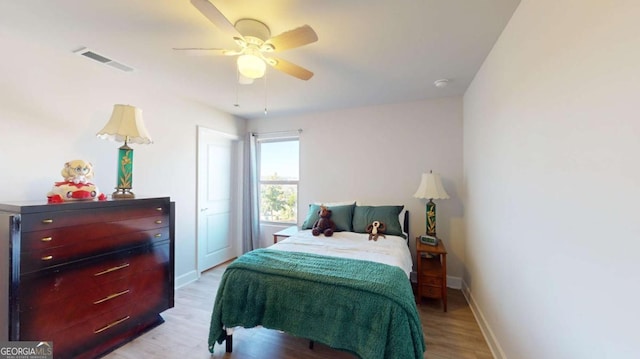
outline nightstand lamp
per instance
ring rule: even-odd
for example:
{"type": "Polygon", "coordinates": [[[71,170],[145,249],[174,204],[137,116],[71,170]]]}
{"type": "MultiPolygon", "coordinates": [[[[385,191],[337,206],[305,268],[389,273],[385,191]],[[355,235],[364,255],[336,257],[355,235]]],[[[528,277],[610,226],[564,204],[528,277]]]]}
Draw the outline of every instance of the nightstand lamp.
{"type": "Polygon", "coordinates": [[[429,199],[426,205],[426,235],[436,237],[436,206],[432,199],[449,199],[449,196],[443,187],[439,174],[434,174],[431,172],[422,174],[420,185],[414,195],[414,198],[429,199]]]}
{"type": "Polygon", "coordinates": [[[145,127],[142,117],[142,110],[133,106],[128,105],[116,104],[110,119],[103,129],[95,135],[102,139],[108,139],[125,143],[119,149],[117,177],[117,182],[116,191],[112,194],[112,198],[117,199],[126,199],[135,197],[131,191],[132,187],[133,157],[133,149],[128,146],[128,143],[145,144],[149,144],[153,143],[145,127]]]}

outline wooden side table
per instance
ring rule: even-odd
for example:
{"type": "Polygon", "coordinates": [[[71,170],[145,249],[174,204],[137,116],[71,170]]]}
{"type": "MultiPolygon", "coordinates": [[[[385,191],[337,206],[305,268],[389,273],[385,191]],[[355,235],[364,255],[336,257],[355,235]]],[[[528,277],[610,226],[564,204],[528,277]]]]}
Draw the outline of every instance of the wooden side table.
{"type": "Polygon", "coordinates": [[[446,257],[447,253],[443,241],[439,239],[437,247],[421,243],[418,237],[416,238],[417,264],[418,284],[418,302],[420,303],[423,297],[438,298],[442,300],[444,312],[447,312],[446,257]]]}
{"type": "Polygon", "coordinates": [[[286,228],[274,233],[273,236],[274,244],[278,242],[278,237],[286,238],[296,234],[299,231],[297,226],[294,225],[286,228]]]}

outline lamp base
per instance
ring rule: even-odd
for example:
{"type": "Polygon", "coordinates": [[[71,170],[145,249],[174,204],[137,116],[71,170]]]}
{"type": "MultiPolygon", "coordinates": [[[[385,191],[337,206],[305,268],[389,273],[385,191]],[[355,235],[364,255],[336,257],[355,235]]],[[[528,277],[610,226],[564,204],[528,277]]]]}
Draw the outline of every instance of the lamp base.
{"type": "Polygon", "coordinates": [[[134,193],[129,189],[116,188],[116,191],[112,193],[112,198],[115,199],[134,199],[135,197],[134,193]]]}
{"type": "Polygon", "coordinates": [[[436,206],[434,202],[433,202],[431,198],[428,203],[426,205],[426,233],[429,237],[430,236],[436,237],[436,206]]]}

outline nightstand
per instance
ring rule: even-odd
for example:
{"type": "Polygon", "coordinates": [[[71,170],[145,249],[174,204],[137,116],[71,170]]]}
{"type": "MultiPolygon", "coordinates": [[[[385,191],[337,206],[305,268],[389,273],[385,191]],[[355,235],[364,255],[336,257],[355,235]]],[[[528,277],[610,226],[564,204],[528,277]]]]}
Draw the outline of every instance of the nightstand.
{"type": "Polygon", "coordinates": [[[296,234],[299,231],[297,226],[294,225],[286,228],[274,233],[273,236],[274,244],[278,242],[278,237],[286,238],[296,234]]]}
{"type": "Polygon", "coordinates": [[[443,241],[439,239],[437,247],[421,243],[418,237],[416,239],[417,264],[418,292],[418,302],[419,304],[423,297],[434,298],[440,298],[443,304],[443,308],[446,313],[447,310],[446,260],[447,253],[443,241]]]}

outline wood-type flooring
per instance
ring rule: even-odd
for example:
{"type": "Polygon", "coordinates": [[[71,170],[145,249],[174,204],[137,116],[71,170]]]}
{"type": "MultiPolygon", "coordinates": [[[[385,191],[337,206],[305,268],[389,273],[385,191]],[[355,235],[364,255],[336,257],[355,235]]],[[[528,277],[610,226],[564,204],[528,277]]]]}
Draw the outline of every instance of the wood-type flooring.
{"type": "MultiPolygon", "coordinates": [[[[135,359],[144,358],[189,359],[225,358],[234,359],[298,359],[303,358],[322,359],[356,358],[352,354],[338,351],[317,342],[311,351],[308,340],[297,338],[281,332],[262,328],[246,329],[238,329],[234,334],[233,353],[225,353],[224,344],[216,344],[213,356],[209,352],[207,346],[209,323],[215,296],[222,274],[226,268],[224,264],[206,272],[195,282],[176,290],[175,297],[175,307],[164,312],[165,323],[155,328],[109,354],[104,358],[111,359],[135,359]]],[[[448,312],[444,313],[438,300],[424,299],[418,307],[427,349],[423,358],[434,359],[489,359],[493,357],[481,333],[478,325],[461,291],[448,288],[448,312]]]]}

